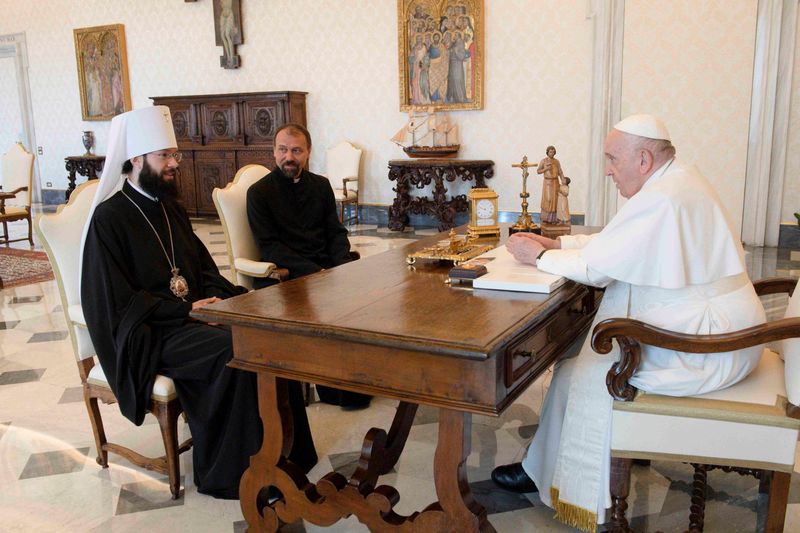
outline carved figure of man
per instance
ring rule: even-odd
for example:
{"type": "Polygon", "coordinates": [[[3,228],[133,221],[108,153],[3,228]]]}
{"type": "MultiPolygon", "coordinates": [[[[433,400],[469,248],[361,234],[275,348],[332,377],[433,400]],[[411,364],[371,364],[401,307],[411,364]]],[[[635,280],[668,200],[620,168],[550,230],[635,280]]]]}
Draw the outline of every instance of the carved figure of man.
{"type": "Polygon", "coordinates": [[[560,184],[560,180],[564,177],[559,160],[555,158],[556,150],[554,146],[548,146],[546,149],[546,157],[542,159],[537,167],[537,174],[544,174],[543,179],[541,202],[541,210],[540,215],[542,223],[557,223],[557,212],[558,192],[560,184]]]}

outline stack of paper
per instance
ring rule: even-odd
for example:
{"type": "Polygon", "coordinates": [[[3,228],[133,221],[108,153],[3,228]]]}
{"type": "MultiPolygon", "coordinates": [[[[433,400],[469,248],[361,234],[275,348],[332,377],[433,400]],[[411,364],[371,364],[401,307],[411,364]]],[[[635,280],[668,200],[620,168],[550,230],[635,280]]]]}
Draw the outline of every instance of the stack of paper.
{"type": "Polygon", "coordinates": [[[533,266],[518,262],[503,245],[472,260],[489,259],[485,264],[489,272],[473,281],[474,288],[543,293],[550,293],[566,281],[563,276],[546,273],[533,266]]]}

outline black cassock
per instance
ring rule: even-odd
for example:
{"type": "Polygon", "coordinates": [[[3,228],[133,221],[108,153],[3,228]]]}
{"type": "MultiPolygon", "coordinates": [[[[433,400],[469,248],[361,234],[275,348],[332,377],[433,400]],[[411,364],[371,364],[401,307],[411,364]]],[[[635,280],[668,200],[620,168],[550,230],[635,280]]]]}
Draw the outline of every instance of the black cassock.
{"type": "MultiPolygon", "coordinates": [[[[239,479],[262,441],[262,426],[259,418],[255,374],[227,367],[233,353],[230,329],[194,321],[189,316],[192,301],[215,296],[225,298],[246,292],[245,288],[233,285],[220,274],[208,251],[193,231],[186,211],[177,202],[162,202],[171,226],[177,267],[188,283],[189,293],[184,302],[169,290],[171,274],[167,258],[153,231],[140,212],[120,191],[97,207],[88,232],[84,251],[81,290],[83,311],[98,358],[124,416],[138,425],[142,423],[156,373],[172,378],[188,420],[193,439],[194,480],[199,492],[225,498],[237,498],[239,479]]],[[[291,384],[290,400],[293,410],[295,444],[289,458],[307,471],[317,460],[299,385],[291,384]]],[[[153,201],[139,193],[127,181],[122,189],[142,210],[158,234],[172,261],[170,239],[160,202],[153,201]]]]}
{"type": "MultiPolygon", "coordinates": [[[[328,179],[305,170],[297,182],[283,173],[280,168],[276,168],[249,188],[247,194],[247,211],[249,223],[260,251],[261,260],[274,263],[279,267],[288,269],[291,280],[352,261],[347,230],[339,220],[333,190],[328,179]]],[[[323,402],[349,407],[363,407],[369,404],[371,396],[317,385],[316,389],[323,402]]],[[[254,288],[261,288],[276,282],[268,278],[255,278],[254,288]]]]}

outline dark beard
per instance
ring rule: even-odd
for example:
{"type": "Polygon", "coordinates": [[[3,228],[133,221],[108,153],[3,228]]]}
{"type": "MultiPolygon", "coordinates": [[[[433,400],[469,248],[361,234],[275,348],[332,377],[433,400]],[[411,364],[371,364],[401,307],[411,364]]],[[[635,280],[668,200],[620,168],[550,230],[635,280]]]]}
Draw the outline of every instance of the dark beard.
{"type": "MultiPolygon", "coordinates": [[[[165,180],[163,176],[164,172],[159,173],[155,173],[149,165],[145,158],[139,177],[139,184],[142,189],[150,195],[163,200],[176,200],[178,193],[175,177],[171,180],[165,180]]],[[[177,173],[177,169],[171,171],[177,173]]]]}
{"type": "Polygon", "coordinates": [[[295,167],[291,170],[287,170],[286,165],[278,165],[283,174],[289,178],[295,179],[300,177],[303,169],[295,163],[295,167]]]}

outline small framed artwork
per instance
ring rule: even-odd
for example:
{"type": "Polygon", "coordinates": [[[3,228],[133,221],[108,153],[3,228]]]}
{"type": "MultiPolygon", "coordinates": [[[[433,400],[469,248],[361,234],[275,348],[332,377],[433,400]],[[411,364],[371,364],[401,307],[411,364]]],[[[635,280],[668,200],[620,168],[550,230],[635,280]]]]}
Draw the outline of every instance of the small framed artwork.
{"type": "Polygon", "coordinates": [[[73,29],[83,121],[99,121],[108,120],[121,113],[131,110],[131,103],[124,29],[122,24],[73,29]]]}
{"type": "Polygon", "coordinates": [[[398,49],[401,111],[430,106],[437,110],[466,110],[483,108],[484,0],[398,0],[398,49]]]}

